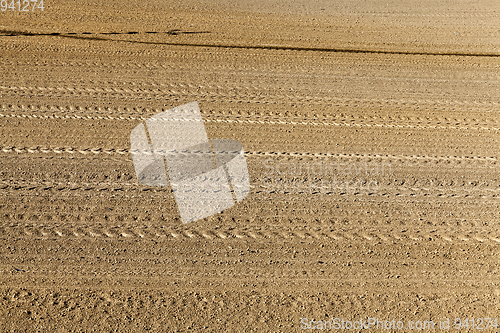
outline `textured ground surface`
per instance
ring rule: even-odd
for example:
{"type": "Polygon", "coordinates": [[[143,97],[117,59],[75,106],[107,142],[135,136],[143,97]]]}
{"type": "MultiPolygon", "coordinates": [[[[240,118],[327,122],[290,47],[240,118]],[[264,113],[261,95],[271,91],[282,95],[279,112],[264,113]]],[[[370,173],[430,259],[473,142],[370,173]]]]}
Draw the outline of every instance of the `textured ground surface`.
{"type": "Polygon", "coordinates": [[[32,13],[0,12],[0,304],[0,328],[1,332],[166,331],[235,331],[284,332],[301,331],[301,318],[320,320],[374,318],[382,320],[425,321],[450,318],[452,329],[455,318],[494,318],[500,311],[500,8],[496,1],[422,1],[417,5],[410,1],[338,1],[334,6],[328,1],[252,1],[248,3],[217,1],[128,1],[126,5],[97,2],[45,2],[45,10],[32,13]],[[143,120],[166,109],[198,100],[209,137],[239,140],[245,149],[252,187],[247,199],[222,213],[183,226],[171,190],[137,184],[130,151],[129,132],[143,120]],[[312,173],[289,174],[294,166],[316,166],[312,173]],[[324,165],[343,166],[341,170],[325,172],[324,165]]]}

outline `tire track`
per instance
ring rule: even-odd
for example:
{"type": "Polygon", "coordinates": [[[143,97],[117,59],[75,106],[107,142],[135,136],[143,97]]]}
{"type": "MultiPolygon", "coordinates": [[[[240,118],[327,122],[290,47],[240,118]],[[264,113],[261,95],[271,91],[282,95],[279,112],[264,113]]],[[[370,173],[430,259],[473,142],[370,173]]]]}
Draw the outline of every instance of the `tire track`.
{"type": "MultiPolygon", "coordinates": [[[[309,126],[364,127],[371,128],[386,128],[401,129],[405,128],[412,129],[431,130],[435,129],[452,130],[461,130],[490,131],[495,132],[500,131],[500,127],[491,127],[483,126],[479,127],[469,126],[454,126],[432,125],[391,124],[383,123],[358,123],[336,122],[318,122],[303,120],[277,120],[231,119],[216,119],[221,116],[211,115],[206,115],[203,122],[224,123],[253,124],[274,125],[285,125],[296,126],[294,125],[309,126]]],[[[100,120],[113,120],[136,121],[144,121],[149,117],[117,116],[92,116],[70,115],[60,115],[54,114],[48,115],[24,114],[8,114],[0,113],[0,118],[14,118],[37,119],[68,119],[89,120],[93,121],[100,120]]],[[[187,119],[178,118],[179,121],[192,121],[187,119]]]]}
{"type": "MultiPolygon", "coordinates": [[[[262,94],[262,91],[277,90],[276,96],[282,90],[283,86],[275,82],[256,83],[254,79],[243,85],[234,84],[221,86],[209,81],[195,85],[185,82],[161,83],[153,81],[143,81],[139,82],[129,81],[110,81],[103,80],[98,83],[95,81],[89,82],[72,79],[69,84],[74,86],[55,87],[11,86],[7,87],[4,85],[2,89],[14,88],[12,89],[31,91],[39,89],[43,91],[62,89],[61,91],[72,91],[81,90],[86,91],[88,85],[97,86],[98,90],[103,91],[117,89],[118,91],[129,90],[134,91],[135,87],[147,87],[155,90],[166,87],[183,90],[188,89],[204,90],[208,89],[222,91],[241,91],[248,92],[252,91],[262,94]],[[124,85],[132,87],[130,89],[124,88],[124,85]],[[79,84],[83,87],[74,87],[79,84]]],[[[287,65],[277,68],[275,63],[272,67],[261,64],[259,70],[253,66],[248,66],[238,63],[238,65],[216,64],[210,64],[212,70],[207,70],[207,66],[197,67],[197,72],[212,73],[216,71],[226,72],[237,70],[240,74],[248,76],[262,76],[266,73],[280,71],[284,73],[273,75],[286,76],[291,74],[284,74],[292,71],[305,79],[320,75],[331,80],[345,79],[366,80],[412,81],[417,84],[424,82],[437,82],[446,84],[450,82],[466,82],[470,84],[483,84],[487,81],[490,85],[499,83],[496,76],[488,76],[481,80],[473,80],[468,77],[458,79],[448,78],[444,79],[428,77],[387,77],[378,75],[366,76],[353,76],[348,73],[336,74],[325,74],[324,70],[319,72],[315,66],[308,68],[287,65]]],[[[94,68],[117,69],[116,64],[100,63],[91,61],[87,63],[57,62],[53,60],[34,63],[14,62],[13,60],[5,62],[5,67],[17,68],[31,65],[31,68],[43,68],[47,66],[57,64],[66,69],[67,67],[88,68],[89,66],[94,68]]],[[[153,70],[164,70],[184,72],[193,70],[193,66],[187,67],[179,63],[162,64],[152,63],[132,63],[128,65],[118,66],[122,70],[136,71],[134,69],[153,70]]],[[[485,101],[466,100],[459,102],[469,105],[476,105],[481,104],[485,101]]],[[[457,103],[456,99],[443,102],[448,103],[457,103]]],[[[193,53],[190,57],[200,57],[198,53],[193,53]]],[[[489,103],[498,104],[494,98],[489,103]]],[[[434,102],[428,99],[419,101],[434,102]]],[[[61,83],[69,80],[63,79],[61,83]]],[[[436,98],[442,97],[437,94],[436,98]]]]}
{"type": "MultiPolygon", "coordinates": [[[[276,93],[271,95],[259,93],[249,94],[245,87],[239,87],[239,91],[236,95],[230,92],[226,93],[222,92],[223,87],[219,87],[217,90],[209,91],[164,89],[158,88],[153,89],[137,88],[132,89],[111,87],[94,87],[90,88],[68,87],[34,87],[0,86],[0,90],[8,92],[13,92],[18,96],[18,92],[29,93],[29,96],[52,97],[60,97],[63,93],[69,97],[96,96],[116,96],[121,99],[132,98],[136,96],[147,96],[153,98],[163,98],[166,96],[189,96],[201,102],[214,102],[222,100],[254,103],[273,104],[278,102],[287,101],[293,103],[302,103],[323,104],[342,103],[346,101],[383,104],[404,105],[416,105],[420,104],[433,105],[456,106],[473,106],[471,107],[489,106],[493,108],[500,106],[500,103],[493,101],[460,101],[452,100],[438,101],[426,99],[424,100],[393,100],[387,101],[376,99],[364,99],[354,100],[331,97],[309,96],[302,97],[294,95],[282,94],[276,93]]],[[[186,83],[183,88],[189,87],[186,83]]]]}
{"type": "Polygon", "coordinates": [[[402,229],[398,230],[385,230],[375,229],[371,230],[359,229],[348,230],[327,228],[303,229],[291,230],[287,228],[250,229],[246,228],[213,229],[157,227],[136,227],[113,226],[104,227],[99,225],[89,226],[66,225],[56,226],[52,225],[48,226],[34,224],[22,226],[0,226],[0,237],[51,238],[61,239],[72,238],[91,238],[161,240],[168,241],[180,240],[239,241],[304,241],[365,242],[381,242],[386,243],[415,241],[424,242],[459,243],[483,243],[500,244],[500,232],[484,232],[456,230],[440,230],[435,228],[430,230],[421,229],[415,230],[402,229]]]}
{"type": "MultiPolygon", "coordinates": [[[[493,164],[497,164],[498,158],[493,156],[491,157],[469,156],[440,156],[418,155],[405,155],[361,154],[321,153],[295,152],[273,152],[251,151],[245,151],[245,156],[263,156],[294,157],[310,157],[323,158],[327,157],[334,158],[352,158],[402,160],[418,160],[422,162],[428,162],[433,161],[437,163],[454,161],[457,162],[487,162],[493,164]]],[[[54,148],[40,147],[16,147],[8,146],[0,147],[0,152],[7,153],[19,153],[17,154],[29,153],[33,154],[38,153],[49,154],[47,153],[64,154],[74,154],[76,153],[85,155],[92,154],[96,155],[100,154],[115,155],[113,154],[125,155],[133,153],[128,149],[100,148],[102,147],[87,148],[67,147],[63,148],[59,147],[54,148]]],[[[174,153],[182,153],[184,152],[171,151],[174,153]]],[[[137,154],[141,152],[133,152],[137,154]]]]}
{"type": "MultiPolygon", "coordinates": [[[[318,185],[315,190],[298,190],[289,186],[286,188],[282,185],[279,187],[275,185],[270,190],[269,185],[250,185],[251,193],[258,194],[266,194],[271,195],[275,194],[297,196],[295,195],[311,196],[337,196],[372,197],[416,198],[423,197],[429,199],[434,198],[435,200],[450,199],[481,199],[500,200],[500,188],[492,188],[488,183],[481,187],[474,185],[469,186],[461,184],[444,186],[434,185],[424,187],[412,186],[401,186],[390,183],[374,190],[368,190],[337,188],[328,190],[318,185]]],[[[2,180],[0,183],[0,190],[6,190],[11,192],[1,194],[8,196],[13,192],[48,191],[52,193],[66,193],[70,192],[72,197],[77,197],[76,191],[84,192],[89,191],[97,192],[103,195],[107,192],[120,192],[124,193],[137,192],[142,192],[149,188],[138,183],[122,182],[69,182],[2,180]]],[[[171,187],[159,187],[154,189],[155,192],[172,192],[171,187]]]]}
{"type": "MultiPolygon", "coordinates": [[[[335,120],[352,121],[357,119],[363,121],[376,120],[385,122],[400,121],[406,121],[436,123],[446,122],[448,125],[452,123],[468,125],[493,124],[500,124],[500,121],[496,117],[480,119],[476,113],[472,119],[447,116],[442,117],[434,116],[428,116],[386,115],[387,116],[375,115],[366,115],[346,114],[344,110],[340,115],[324,114],[320,115],[316,114],[302,118],[298,112],[291,116],[280,113],[273,115],[258,113],[258,111],[249,114],[245,114],[241,111],[235,112],[223,112],[213,113],[201,113],[205,116],[250,117],[259,119],[260,118],[310,120],[311,118],[317,121],[330,121],[335,120]]],[[[71,112],[91,113],[90,116],[94,114],[106,116],[116,114],[129,117],[138,116],[139,113],[147,113],[152,115],[170,110],[166,108],[132,107],[105,107],[95,106],[95,107],[71,105],[48,105],[2,104],[1,111],[5,113],[13,112],[26,111],[41,113],[56,112],[62,113],[71,112]]],[[[343,104],[357,104],[362,103],[391,104],[395,105],[402,104],[417,104],[421,103],[448,104],[458,104],[462,106],[467,106],[485,104],[490,104],[495,107],[500,105],[500,103],[492,102],[484,102],[463,103],[459,101],[413,100],[395,100],[363,99],[331,98],[337,100],[343,104]]],[[[84,118],[89,115],[82,114],[81,117],[84,118]]]]}
{"type": "MultiPolygon", "coordinates": [[[[56,59],[47,59],[42,62],[32,62],[28,58],[21,61],[5,58],[0,60],[0,64],[6,68],[18,68],[26,66],[32,68],[57,67],[73,67],[86,69],[90,67],[96,68],[115,69],[121,69],[125,70],[134,69],[183,71],[196,69],[198,71],[207,72],[207,63],[202,66],[194,62],[188,66],[184,65],[184,62],[156,63],[138,63],[129,61],[127,62],[117,62],[79,61],[63,61],[56,59]]],[[[239,63],[237,66],[225,63],[227,64],[208,64],[215,70],[225,71],[237,69],[243,74],[250,74],[256,70],[255,66],[239,63]]],[[[311,71],[301,66],[292,66],[293,71],[307,74],[311,71]]],[[[259,68],[263,67],[267,70],[284,68],[291,71],[290,67],[275,67],[280,64],[273,64],[273,67],[260,64],[259,68]]],[[[190,53],[190,58],[197,59],[206,59],[205,54],[194,53],[190,53]]],[[[139,82],[132,82],[131,85],[143,85],[139,82]]],[[[171,54],[176,54],[175,51],[171,51],[171,54]]]]}
{"type": "MultiPolygon", "coordinates": [[[[311,121],[311,119],[318,122],[326,121],[333,121],[352,122],[356,121],[363,122],[383,121],[384,123],[400,121],[405,122],[427,122],[428,124],[435,123],[439,124],[445,122],[448,126],[452,123],[473,126],[493,124],[500,123],[495,119],[475,119],[478,117],[472,119],[444,117],[416,116],[401,116],[395,115],[391,116],[347,114],[335,115],[326,114],[320,115],[316,114],[309,117],[300,116],[298,112],[294,115],[290,115],[288,111],[286,115],[281,113],[273,115],[264,115],[257,112],[250,114],[245,114],[241,111],[235,112],[223,112],[217,114],[211,113],[202,113],[204,117],[248,118],[257,119],[276,120],[276,121],[284,119],[300,121],[311,121]]],[[[8,105],[2,104],[3,117],[41,117],[39,118],[60,117],[54,112],[65,113],[72,113],[79,112],[82,114],[63,115],[66,116],[78,116],[78,119],[99,119],[128,120],[145,119],[137,115],[146,113],[151,115],[167,111],[166,108],[159,109],[145,108],[128,108],[92,107],[70,106],[46,106],[45,110],[42,106],[24,105],[8,105]],[[10,113],[8,112],[24,112],[20,114],[10,113]],[[23,113],[26,111],[32,112],[30,114],[23,113]],[[49,115],[45,115],[45,113],[53,113],[49,115]]]]}
{"type": "Polygon", "coordinates": [[[69,147],[63,148],[55,147],[57,148],[35,147],[0,147],[0,150],[5,153],[13,152],[18,153],[45,153],[43,154],[52,153],[60,154],[64,153],[73,154],[77,153],[85,155],[90,154],[105,154],[112,155],[114,154],[125,155],[130,153],[130,150],[124,149],[115,149],[93,148],[77,148],[69,147]]]}

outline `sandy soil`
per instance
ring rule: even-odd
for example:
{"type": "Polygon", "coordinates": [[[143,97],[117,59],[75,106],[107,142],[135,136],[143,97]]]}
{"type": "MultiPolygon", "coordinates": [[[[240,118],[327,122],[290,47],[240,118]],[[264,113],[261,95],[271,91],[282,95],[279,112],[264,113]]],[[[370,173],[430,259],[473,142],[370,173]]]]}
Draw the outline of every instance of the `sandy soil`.
{"type": "Polygon", "coordinates": [[[500,309],[499,261],[500,247],[500,5],[494,1],[420,1],[335,1],[257,1],[131,1],[120,3],[47,1],[44,12],[0,12],[0,332],[145,332],[229,331],[284,332],[302,331],[304,320],[356,320],[369,318],[402,321],[407,332],[409,321],[441,322],[449,318],[453,330],[455,318],[496,318],[500,309]],[[171,189],[139,185],[135,176],[129,141],[130,131],[143,120],[163,110],[198,100],[209,137],[236,139],[244,145],[251,181],[251,192],[244,201],[217,215],[182,225],[171,189]],[[347,171],[288,174],[295,165],[340,165],[353,167],[347,171]],[[349,189],[308,186],[321,181],[325,184],[359,184],[349,189]]]}

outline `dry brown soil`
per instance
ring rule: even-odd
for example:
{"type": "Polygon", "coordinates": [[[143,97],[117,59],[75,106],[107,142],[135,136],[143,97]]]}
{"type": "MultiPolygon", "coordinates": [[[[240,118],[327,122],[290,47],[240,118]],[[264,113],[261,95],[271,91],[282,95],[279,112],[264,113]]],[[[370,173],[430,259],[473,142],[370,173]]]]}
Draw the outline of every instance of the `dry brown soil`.
{"type": "Polygon", "coordinates": [[[452,329],[455,318],[494,318],[500,314],[500,85],[500,4],[496,1],[239,1],[45,1],[44,12],[0,11],[0,332],[196,332],[300,332],[303,320],[320,320],[372,318],[402,322],[450,319],[452,329]],[[209,137],[235,139],[244,146],[252,188],[246,199],[224,212],[189,224],[182,224],[173,195],[169,187],[149,187],[137,183],[130,151],[129,134],[141,121],[163,110],[194,101],[199,103],[209,137]],[[352,166],[343,172],[290,175],[291,166],[326,165],[352,166]],[[367,185],[345,189],[308,186],[320,181],[367,185]]]}

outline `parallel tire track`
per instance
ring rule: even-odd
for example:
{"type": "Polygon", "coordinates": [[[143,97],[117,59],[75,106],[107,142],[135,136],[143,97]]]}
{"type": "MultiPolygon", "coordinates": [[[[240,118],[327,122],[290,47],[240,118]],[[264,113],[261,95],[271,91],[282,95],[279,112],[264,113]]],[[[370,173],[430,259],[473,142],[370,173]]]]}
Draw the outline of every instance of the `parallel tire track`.
{"type": "Polygon", "coordinates": [[[60,226],[27,225],[23,226],[0,226],[0,237],[55,238],[109,238],[171,240],[201,239],[225,241],[243,240],[250,241],[293,241],[308,240],[313,241],[364,242],[406,242],[410,241],[460,243],[472,242],[500,244],[500,233],[481,233],[474,231],[428,230],[409,231],[404,229],[400,230],[352,230],[348,231],[340,229],[323,228],[290,230],[272,228],[259,230],[246,228],[218,229],[198,229],[182,228],[174,229],[170,227],[122,227],[116,226],[104,227],[99,225],[89,226],[64,225],[60,226]]]}
{"type": "MultiPolygon", "coordinates": [[[[469,126],[454,126],[432,125],[391,124],[361,123],[333,122],[318,122],[303,120],[277,120],[231,119],[211,119],[218,117],[213,115],[208,115],[204,122],[225,123],[253,124],[274,125],[289,125],[293,126],[297,125],[308,126],[334,126],[357,127],[404,129],[402,128],[429,130],[435,129],[452,130],[500,131],[500,127],[491,127],[483,126],[479,127],[469,126]]],[[[90,120],[115,120],[138,121],[142,121],[147,119],[147,117],[100,116],[70,115],[59,115],[55,114],[49,115],[23,114],[0,114],[0,118],[14,118],[37,119],[67,119],[90,120]]],[[[184,121],[191,121],[187,119],[184,121]]]]}
{"type": "MultiPolygon", "coordinates": [[[[17,96],[21,94],[35,95],[42,97],[60,97],[64,95],[70,97],[95,96],[115,96],[121,99],[132,98],[139,96],[154,98],[163,98],[166,96],[188,96],[192,99],[196,99],[201,102],[215,102],[223,100],[227,102],[233,101],[238,102],[258,103],[265,104],[275,104],[279,102],[287,101],[293,103],[332,104],[344,104],[346,100],[341,98],[330,97],[290,95],[277,92],[273,94],[251,93],[243,87],[236,91],[225,91],[220,89],[210,90],[204,89],[200,91],[200,87],[187,90],[185,84],[183,89],[180,85],[175,89],[163,89],[159,87],[153,89],[139,88],[95,87],[90,88],[74,87],[34,87],[0,86],[0,90],[13,93],[17,96]]],[[[425,104],[449,107],[454,106],[467,107],[483,107],[487,106],[493,109],[499,106],[500,103],[493,101],[464,101],[448,100],[444,101],[428,100],[395,100],[361,99],[356,102],[383,104],[381,105],[391,104],[399,106],[405,105],[408,106],[425,104]]],[[[347,99],[348,102],[355,102],[355,101],[347,99]]]]}
{"type": "MultiPolygon", "coordinates": [[[[233,111],[229,112],[222,111],[214,114],[201,113],[206,116],[246,117],[268,119],[287,119],[323,121],[330,121],[334,120],[343,121],[383,121],[384,123],[398,121],[409,122],[445,123],[449,125],[453,123],[470,126],[474,126],[492,124],[500,124],[499,118],[493,116],[487,119],[479,119],[479,115],[475,114],[473,118],[458,118],[455,116],[424,116],[388,115],[387,116],[364,114],[360,115],[352,114],[345,114],[343,111],[341,115],[324,114],[320,115],[316,114],[305,117],[300,117],[298,112],[295,116],[284,116],[280,113],[273,116],[266,114],[259,114],[257,110],[251,114],[245,114],[240,111],[236,114],[233,111]]],[[[156,114],[162,112],[167,111],[167,108],[132,107],[109,107],[72,105],[8,104],[1,104],[0,111],[9,114],[14,111],[21,111],[21,116],[27,111],[42,113],[70,113],[81,112],[82,118],[90,115],[83,114],[83,112],[103,116],[115,115],[115,117],[110,119],[122,119],[116,116],[134,117],[140,120],[140,115],[145,113],[150,114],[156,114]]],[[[357,104],[361,103],[399,105],[410,104],[456,104],[461,106],[480,105],[490,105],[494,107],[500,106],[500,103],[492,102],[477,102],[463,103],[459,101],[414,100],[360,99],[338,98],[332,98],[343,104],[357,104]]]]}
{"type": "MultiPolygon", "coordinates": [[[[383,186],[377,190],[371,189],[328,189],[321,188],[318,183],[318,190],[309,190],[290,188],[286,189],[282,186],[273,188],[267,186],[250,184],[252,193],[259,194],[309,195],[323,196],[324,195],[339,195],[397,197],[408,197],[415,198],[419,197],[436,198],[444,199],[449,198],[458,199],[463,198],[472,199],[476,198],[487,199],[500,199],[500,188],[482,188],[466,186],[452,186],[438,187],[434,186],[422,187],[412,186],[408,187],[404,186],[383,186]]],[[[111,183],[107,182],[85,183],[57,182],[39,182],[19,181],[0,181],[0,190],[21,191],[54,191],[58,192],[79,191],[116,192],[121,191],[128,192],[132,191],[141,192],[148,188],[138,183],[117,182],[111,183]]],[[[154,188],[156,192],[172,192],[169,187],[154,188]]]]}
{"type": "MultiPolygon", "coordinates": [[[[492,156],[488,157],[472,156],[439,156],[417,155],[363,154],[321,153],[297,152],[273,152],[251,151],[244,151],[245,155],[249,156],[290,157],[343,158],[352,158],[402,160],[417,160],[423,162],[447,163],[452,162],[486,162],[492,164],[497,164],[499,158],[492,156]]],[[[74,154],[76,153],[85,155],[92,154],[103,154],[112,155],[116,154],[123,155],[127,155],[133,153],[128,149],[121,149],[94,147],[94,148],[68,147],[57,147],[53,148],[43,147],[24,147],[0,146],[0,152],[7,153],[16,153],[20,154],[27,153],[41,153],[46,154],[50,153],[61,154],[74,154]]]]}

